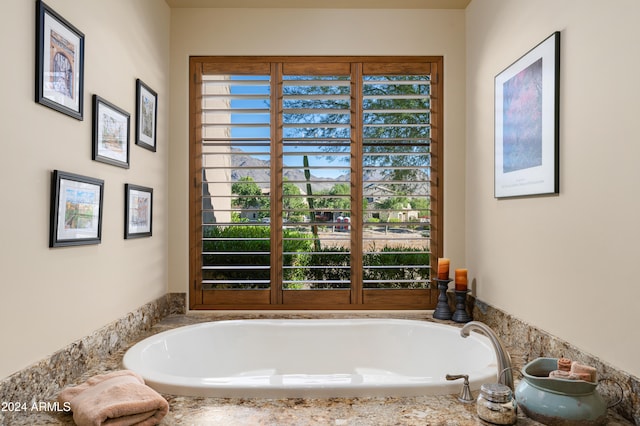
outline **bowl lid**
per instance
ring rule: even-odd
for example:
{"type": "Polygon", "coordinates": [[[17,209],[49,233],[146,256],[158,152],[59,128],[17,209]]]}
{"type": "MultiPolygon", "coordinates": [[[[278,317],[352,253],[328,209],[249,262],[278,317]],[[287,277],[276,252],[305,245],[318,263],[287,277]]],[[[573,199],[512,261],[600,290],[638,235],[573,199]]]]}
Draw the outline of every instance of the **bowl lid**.
{"type": "Polygon", "coordinates": [[[510,401],[512,398],[512,393],[511,389],[507,386],[503,384],[497,383],[490,383],[488,384],[482,384],[480,390],[483,397],[489,401],[502,403],[510,401]]]}

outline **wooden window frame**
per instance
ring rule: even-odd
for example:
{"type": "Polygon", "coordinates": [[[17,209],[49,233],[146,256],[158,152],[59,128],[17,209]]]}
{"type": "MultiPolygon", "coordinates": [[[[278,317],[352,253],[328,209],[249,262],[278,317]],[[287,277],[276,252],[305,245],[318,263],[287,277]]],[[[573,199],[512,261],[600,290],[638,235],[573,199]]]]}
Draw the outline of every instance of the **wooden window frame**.
{"type": "MultiPolygon", "coordinates": [[[[209,57],[195,56],[190,58],[189,73],[189,249],[189,305],[191,310],[232,310],[236,309],[257,310],[290,310],[433,309],[437,302],[438,292],[434,285],[427,289],[362,289],[362,278],[352,276],[351,290],[282,290],[282,268],[271,267],[271,288],[266,290],[203,290],[201,269],[202,233],[202,177],[201,116],[200,112],[202,75],[220,73],[269,74],[280,82],[283,73],[304,72],[317,73],[325,69],[328,74],[337,68],[356,64],[352,84],[352,127],[362,128],[362,75],[398,71],[405,65],[409,69],[422,65],[429,65],[431,78],[431,208],[430,265],[435,265],[437,258],[442,256],[443,236],[443,62],[442,56],[342,57],[239,56],[209,57]]],[[[276,213],[282,209],[282,166],[271,161],[271,186],[276,202],[271,203],[271,217],[277,217],[276,213]]],[[[276,236],[282,232],[282,224],[274,220],[275,231],[271,235],[271,265],[282,265],[282,239],[276,236]]],[[[362,228],[353,222],[351,264],[362,264],[362,228]]],[[[362,180],[352,179],[352,211],[355,217],[362,217],[362,180]]],[[[352,158],[358,159],[351,164],[352,176],[362,176],[362,143],[352,139],[352,158]]],[[[281,117],[281,100],[277,91],[272,91],[271,100],[276,116],[281,117]]],[[[271,141],[281,141],[281,118],[271,130],[271,141]]],[[[282,154],[282,143],[272,143],[272,155],[279,159],[282,154]]]]}

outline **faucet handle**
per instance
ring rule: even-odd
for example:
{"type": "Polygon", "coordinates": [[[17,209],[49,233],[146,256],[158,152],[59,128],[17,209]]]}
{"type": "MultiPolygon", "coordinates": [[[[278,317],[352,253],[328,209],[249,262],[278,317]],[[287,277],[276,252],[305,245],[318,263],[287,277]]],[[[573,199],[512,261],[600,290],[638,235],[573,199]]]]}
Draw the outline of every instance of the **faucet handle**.
{"type": "Polygon", "coordinates": [[[463,386],[458,398],[459,401],[465,403],[471,403],[475,401],[471,393],[469,384],[468,375],[461,374],[459,375],[452,375],[448,374],[445,376],[446,380],[451,380],[464,379],[463,386]]]}
{"type": "Polygon", "coordinates": [[[448,374],[445,376],[446,380],[447,380],[453,381],[451,380],[457,380],[463,378],[466,380],[464,381],[468,381],[468,375],[462,375],[464,374],[456,375],[452,375],[448,374]]]}

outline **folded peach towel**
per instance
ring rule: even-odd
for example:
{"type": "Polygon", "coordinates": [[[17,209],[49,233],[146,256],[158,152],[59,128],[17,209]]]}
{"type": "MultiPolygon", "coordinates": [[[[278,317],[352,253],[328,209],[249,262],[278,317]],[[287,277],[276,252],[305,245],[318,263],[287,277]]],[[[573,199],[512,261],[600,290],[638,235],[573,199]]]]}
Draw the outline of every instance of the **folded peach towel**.
{"type": "Polygon", "coordinates": [[[560,358],[558,361],[558,369],[550,372],[548,377],[575,380],[582,380],[590,382],[597,382],[596,368],[578,363],[565,358],[560,358]]]}
{"type": "Polygon", "coordinates": [[[591,382],[597,382],[597,373],[595,368],[591,366],[580,364],[574,361],[571,366],[571,373],[579,376],[583,380],[591,382]]]}
{"type": "Polygon", "coordinates": [[[572,363],[573,362],[569,359],[563,357],[558,359],[558,370],[563,371],[570,371],[572,363]]]}
{"type": "Polygon", "coordinates": [[[95,376],[80,385],[63,389],[58,396],[60,403],[69,402],[73,413],[73,419],[78,426],[128,426],[132,425],[143,426],[157,425],[167,413],[169,409],[169,404],[161,395],[151,388],[144,384],[144,380],[137,373],[127,370],[122,370],[95,376]]]}
{"type": "Polygon", "coordinates": [[[549,377],[553,378],[572,379],[577,379],[577,377],[572,377],[570,372],[569,371],[559,370],[554,370],[549,373],[549,377]]]}

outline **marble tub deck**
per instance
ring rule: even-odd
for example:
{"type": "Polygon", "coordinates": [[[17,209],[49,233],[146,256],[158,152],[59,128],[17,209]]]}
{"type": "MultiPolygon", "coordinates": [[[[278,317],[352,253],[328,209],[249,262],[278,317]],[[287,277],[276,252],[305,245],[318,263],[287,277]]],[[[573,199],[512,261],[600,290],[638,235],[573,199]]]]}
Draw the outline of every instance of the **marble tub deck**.
{"type": "MultiPolygon", "coordinates": [[[[354,425],[358,426],[405,425],[489,425],[476,417],[475,404],[461,404],[454,395],[414,397],[337,398],[321,399],[292,398],[288,399],[245,399],[186,397],[163,394],[170,404],[170,410],[160,425],[221,425],[226,426],[243,425],[275,425],[279,426],[318,425],[354,425]]],[[[213,320],[252,318],[319,318],[317,314],[270,313],[266,314],[253,313],[207,314],[192,313],[185,315],[173,315],[163,319],[125,348],[111,355],[100,366],[85,373],[78,384],[94,375],[121,369],[124,352],[136,342],[153,334],[178,327],[213,320]]],[[[72,414],[61,412],[11,413],[7,425],[74,425],[72,414]]],[[[356,315],[359,317],[389,317],[432,320],[430,313],[389,315],[385,314],[356,315]]],[[[627,425],[631,424],[610,411],[607,426],[627,425]]],[[[519,414],[517,425],[531,426],[541,424],[519,414]]],[[[514,366],[520,368],[524,360],[516,353],[511,353],[514,366]]],[[[331,317],[349,317],[349,314],[332,314],[331,317]]]]}

